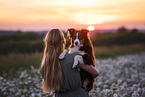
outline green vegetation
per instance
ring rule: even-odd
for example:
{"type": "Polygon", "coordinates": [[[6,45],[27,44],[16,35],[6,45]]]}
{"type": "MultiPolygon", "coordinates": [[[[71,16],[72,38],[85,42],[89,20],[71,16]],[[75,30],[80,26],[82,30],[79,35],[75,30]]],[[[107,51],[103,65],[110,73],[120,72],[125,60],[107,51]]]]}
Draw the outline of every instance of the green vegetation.
{"type": "Polygon", "coordinates": [[[16,71],[20,69],[25,70],[25,69],[29,69],[31,67],[29,66],[34,66],[35,68],[39,68],[41,63],[42,55],[42,53],[30,53],[32,54],[24,53],[25,54],[19,53],[10,53],[6,55],[0,55],[0,75],[6,75],[4,74],[12,75],[14,76],[16,71]]]}
{"type": "Polygon", "coordinates": [[[135,44],[140,43],[138,44],[142,43],[145,44],[145,33],[138,32],[138,31],[137,29],[133,29],[130,31],[129,32],[126,28],[122,27],[123,28],[119,28],[116,33],[110,33],[112,32],[108,33],[110,32],[106,33],[103,33],[95,32],[95,34],[93,34],[91,38],[93,45],[98,46],[105,46],[120,45],[126,45],[135,44]]]}
{"type": "MultiPolygon", "coordinates": [[[[41,61],[42,59],[42,54],[43,56],[42,52],[39,52],[35,53],[29,53],[31,54],[25,53],[10,53],[6,55],[0,55],[0,75],[4,75],[6,73],[9,75],[14,75],[15,72],[20,69],[24,70],[26,69],[30,69],[30,66],[34,66],[36,68],[40,68],[41,61]]],[[[145,52],[145,45],[143,44],[134,44],[136,45],[132,45],[116,46],[112,46],[108,47],[106,46],[102,46],[94,47],[94,49],[95,55],[97,59],[102,59],[111,57],[113,58],[120,55],[133,54],[139,53],[141,52],[145,52]]]]}
{"type": "MultiPolygon", "coordinates": [[[[45,34],[40,34],[32,32],[26,33],[20,31],[16,31],[16,33],[9,35],[4,35],[0,36],[0,68],[0,75],[4,75],[6,73],[9,75],[13,74],[19,69],[28,69],[30,66],[31,65],[35,67],[35,68],[39,68],[41,63],[43,49],[44,49],[43,39],[45,36],[45,34]]],[[[138,29],[133,29],[129,31],[124,27],[122,27],[118,29],[116,33],[104,33],[94,32],[94,33],[91,37],[92,42],[94,46],[94,50],[96,58],[99,59],[111,57],[115,57],[121,55],[129,54],[133,54],[143,52],[145,52],[145,33],[142,33],[137,30],[138,29]]],[[[66,49],[70,44],[70,42],[68,38],[66,37],[67,35],[68,34],[64,33],[65,36],[67,41],[66,45],[66,49]]]]}
{"type": "MultiPolygon", "coordinates": [[[[145,74],[144,70],[145,66],[145,53],[141,53],[139,54],[132,54],[123,56],[119,56],[115,58],[103,59],[97,59],[96,62],[96,68],[99,70],[100,74],[96,79],[93,90],[89,93],[90,97],[144,97],[145,93],[145,74]]],[[[14,74],[18,76],[17,77],[7,78],[0,76],[0,97],[54,97],[53,93],[43,93],[42,90],[42,80],[40,76],[40,69],[34,68],[36,67],[31,66],[31,69],[25,70],[20,70],[14,74]]]]}
{"type": "Polygon", "coordinates": [[[121,55],[134,54],[142,52],[145,52],[145,44],[134,44],[132,45],[124,45],[118,46],[120,45],[106,46],[98,46],[94,47],[94,52],[97,59],[102,59],[112,57],[113,58],[121,55]]]}
{"type": "Polygon", "coordinates": [[[6,35],[0,36],[0,43],[1,41],[0,48],[0,54],[6,54],[14,52],[17,53],[30,53],[39,52],[43,51],[43,42],[44,34],[38,34],[33,32],[25,33],[21,32],[21,33],[16,32],[16,33],[10,35],[6,35]]]}
{"type": "MultiPolygon", "coordinates": [[[[43,40],[43,39],[45,36],[44,32],[43,34],[33,32],[25,33],[20,31],[16,31],[14,34],[6,35],[4,35],[0,36],[0,54],[6,54],[15,52],[16,53],[28,53],[43,52],[44,47],[43,40]]],[[[133,29],[129,31],[124,27],[122,27],[118,29],[116,33],[107,32],[105,33],[93,32],[91,38],[92,42],[94,46],[106,46],[121,45],[125,45],[140,44],[145,44],[145,33],[142,33],[137,30],[138,29],[133,29]]],[[[66,45],[66,49],[70,44],[70,42],[68,38],[66,37],[67,35],[68,34],[64,33],[65,36],[67,41],[66,45]]]]}

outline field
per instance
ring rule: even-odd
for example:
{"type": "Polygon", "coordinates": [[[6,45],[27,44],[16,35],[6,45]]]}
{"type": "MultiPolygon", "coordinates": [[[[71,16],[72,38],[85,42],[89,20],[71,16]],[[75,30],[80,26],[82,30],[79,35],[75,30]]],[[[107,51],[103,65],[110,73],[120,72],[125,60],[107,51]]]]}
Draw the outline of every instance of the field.
{"type": "MultiPolygon", "coordinates": [[[[137,44],[133,45],[125,45],[121,46],[117,45],[111,46],[95,46],[94,49],[95,52],[97,69],[99,70],[100,74],[96,79],[95,85],[94,86],[94,90],[90,93],[90,97],[144,97],[145,95],[145,71],[144,73],[145,67],[145,45],[143,44],[137,44]]],[[[0,55],[0,87],[0,97],[12,97],[19,96],[23,97],[27,96],[36,97],[41,97],[46,96],[51,97],[54,95],[52,94],[48,94],[42,93],[42,81],[40,75],[40,66],[42,57],[42,53],[36,53],[38,52],[34,53],[10,53],[7,55],[0,55]]]]}
{"type": "MultiPolygon", "coordinates": [[[[145,67],[145,53],[141,53],[137,54],[127,55],[122,56],[114,57],[116,58],[98,59],[96,61],[97,69],[99,70],[100,74],[96,79],[95,85],[94,86],[94,90],[90,93],[90,97],[144,97],[145,95],[145,71],[144,73],[145,67]]],[[[48,94],[42,93],[42,85],[40,75],[40,69],[35,68],[32,66],[31,65],[31,69],[25,70],[20,70],[15,73],[16,76],[17,74],[17,77],[9,78],[5,78],[1,76],[0,77],[0,96],[5,96],[10,97],[17,96],[26,97],[24,96],[38,97],[42,97],[46,96],[51,97],[54,95],[52,94],[48,94]]]]}
{"type": "Polygon", "coordinates": [[[20,69],[22,70],[29,69],[31,65],[35,67],[35,68],[39,68],[41,63],[42,55],[42,53],[35,53],[31,54],[25,53],[24,54],[18,53],[11,53],[7,55],[0,55],[0,68],[1,66],[0,71],[0,75],[5,76],[16,76],[15,73],[17,71],[20,69]]]}
{"type": "Polygon", "coordinates": [[[98,58],[101,59],[112,57],[112,58],[115,57],[122,55],[131,54],[135,54],[140,52],[144,52],[145,50],[145,44],[141,44],[137,43],[139,44],[127,45],[120,45],[122,46],[118,45],[104,46],[95,46],[94,49],[95,55],[98,60],[98,58]]]}
{"type": "Polygon", "coordinates": [[[141,53],[139,54],[129,55],[123,56],[119,56],[113,59],[111,58],[106,59],[102,60],[96,60],[97,67],[98,71],[99,69],[100,75],[96,80],[96,81],[93,92],[89,95],[91,95],[91,97],[144,97],[145,95],[145,71],[144,73],[145,67],[145,53],[141,53]]]}
{"type": "MultiPolygon", "coordinates": [[[[20,69],[22,70],[29,69],[31,65],[36,68],[39,68],[41,63],[42,55],[44,55],[40,52],[35,52],[37,53],[10,53],[7,55],[0,55],[0,75],[3,76],[8,76],[13,75],[14,77],[16,71],[20,69]]],[[[135,44],[133,45],[128,45],[120,46],[118,45],[106,47],[107,46],[95,46],[94,49],[95,55],[97,59],[113,58],[121,55],[134,54],[142,52],[145,52],[145,45],[143,44],[135,44]]]]}

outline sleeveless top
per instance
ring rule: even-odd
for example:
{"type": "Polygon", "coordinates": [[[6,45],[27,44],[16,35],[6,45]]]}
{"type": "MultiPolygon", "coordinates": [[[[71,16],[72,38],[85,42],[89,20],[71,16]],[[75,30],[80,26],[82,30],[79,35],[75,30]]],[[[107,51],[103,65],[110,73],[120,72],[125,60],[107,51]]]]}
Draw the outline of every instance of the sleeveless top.
{"type": "MultiPolygon", "coordinates": [[[[82,87],[81,79],[79,71],[80,66],[79,62],[77,68],[72,68],[74,62],[74,58],[76,55],[80,55],[76,53],[72,53],[70,54],[66,51],[68,50],[64,50],[60,55],[59,57],[61,65],[63,78],[62,79],[62,83],[58,92],[57,90],[55,93],[55,97],[89,97],[89,96],[88,92],[84,89],[82,87]]],[[[43,78],[43,67],[41,71],[42,76],[43,78]]]]}

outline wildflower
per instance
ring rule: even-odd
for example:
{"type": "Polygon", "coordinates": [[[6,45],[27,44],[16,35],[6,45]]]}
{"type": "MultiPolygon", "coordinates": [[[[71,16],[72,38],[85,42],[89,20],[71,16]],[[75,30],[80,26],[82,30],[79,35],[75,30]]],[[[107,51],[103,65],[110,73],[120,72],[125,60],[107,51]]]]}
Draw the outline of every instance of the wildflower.
{"type": "Polygon", "coordinates": [[[117,94],[113,94],[113,97],[118,97],[118,95],[117,94]]]}
{"type": "Polygon", "coordinates": [[[106,92],[110,92],[110,90],[108,89],[106,89],[106,92]]]}

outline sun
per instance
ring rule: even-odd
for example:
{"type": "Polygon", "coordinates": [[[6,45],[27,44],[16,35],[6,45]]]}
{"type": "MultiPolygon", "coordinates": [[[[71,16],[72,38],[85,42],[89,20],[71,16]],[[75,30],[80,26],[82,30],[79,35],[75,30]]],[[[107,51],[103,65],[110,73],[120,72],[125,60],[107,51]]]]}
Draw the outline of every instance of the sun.
{"type": "Polygon", "coordinates": [[[96,30],[95,29],[95,27],[93,26],[89,26],[86,28],[90,31],[96,30]]]}

